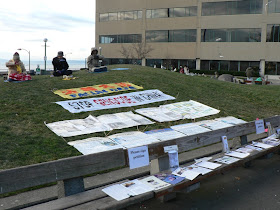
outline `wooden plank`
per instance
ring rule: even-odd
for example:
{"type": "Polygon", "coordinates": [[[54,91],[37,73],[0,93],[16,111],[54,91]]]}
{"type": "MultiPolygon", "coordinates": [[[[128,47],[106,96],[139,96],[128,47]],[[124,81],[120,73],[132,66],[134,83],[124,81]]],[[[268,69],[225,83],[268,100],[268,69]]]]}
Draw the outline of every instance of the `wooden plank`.
{"type": "MultiPolygon", "coordinates": [[[[111,186],[109,185],[107,186],[100,187],[92,190],[89,190],[81,193],[66,197],[51,201],[41,204],[27,208],[24,209],[27,210],[33,210],[50,209],[54,210],[58,209],[62,209],[74,207],[82,204],[100,199],[109,196],[103,192],[102,189],[106,187],[111,186]]],[[[130,180],[123,180],[122,182],[114,183],[115,184],[122,183],[130,180]]]]}
{"type": "Polygon", "coordinates": [[[101,171],[118,167],[125,165],[124,153],[123,149],[116,149],[118,150],[113,150],[96,154],[92,154],[83,156],[74,157],[33,165],[12,169],[0,171],[0,194],[11,192],[22,189],[58,181],[82,176],[101,171]]]}
{"type": "MultiPolygon", "coordinates": [[[[271,153],[279,151],[280,147],[280,145],[276,147],[275,147],[259,152],[255,152],[249,156],[234,163],[229,165],[223,164],[217,169],[205,175],[199,175],[198,177],[191,181],[190,180],[186,180],[176,185],[171,186],[171,187],[156,191],[155,193],[155,197],[157,198],[165,195],[172,192],[178,192],[187,187],[194,184],[202,181],[206,179],[215,175],[220,174],[233,168],[241,166],[247,162],[256,159],[265,155],[271,153]]],[[[224,155],[225,154],[221,153],[216,155],[215,156],[214,154],[213,159],[215,159],[224,155]]]]}
{"type": "Polygon", "coordinates": [[[143,194],[120,201],[117,201],[110,197],[109,196],[101,199],[90,202],[77,206],[67,209],[70,210],[90,210],[94,209],[103,210],[113,210],[122,209],[126,207],[143,201],[148,200],[154,197],[154,192],[149,192],[144,194],[143,194]]]}
{"type": "MultiPolygon", "coordinates": [[[[196,148],[213,144],[221,141],[220,136],[227,136],[228,140],[236,137],[248,135],[256,132],[255,123],[254,121],[251,122],[242,124],[230,127],[198,134],[175,139],[167,141],[151,144],[149,146],[149,152],[150,160],[156,159],[165,155],[163,147],[173,145],[178,145],[179,152],[185,152],[196,148]]],[[[276,116],[269,118],[265,119],[266,122],[271,122],[272,126],[274,127],[280,124],[280,116],[276,116]]]]}

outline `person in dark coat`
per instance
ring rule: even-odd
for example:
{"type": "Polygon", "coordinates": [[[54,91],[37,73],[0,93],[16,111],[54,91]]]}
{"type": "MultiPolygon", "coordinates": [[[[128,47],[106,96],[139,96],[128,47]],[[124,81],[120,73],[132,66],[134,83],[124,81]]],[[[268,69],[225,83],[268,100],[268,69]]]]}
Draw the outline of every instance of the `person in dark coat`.
{"type": "Polygon", "coordinates": [[[54,70],[53,75],[56,76],[60,76],[67,75],[67,76],[72,74],[72,71],[67,69],[69,68],[69,66],[66,60],[67,59],[63,57],[63,52],[61,51],[59,51],[57,57],[53,58],[52,65],[53,63],[54,70]]]}

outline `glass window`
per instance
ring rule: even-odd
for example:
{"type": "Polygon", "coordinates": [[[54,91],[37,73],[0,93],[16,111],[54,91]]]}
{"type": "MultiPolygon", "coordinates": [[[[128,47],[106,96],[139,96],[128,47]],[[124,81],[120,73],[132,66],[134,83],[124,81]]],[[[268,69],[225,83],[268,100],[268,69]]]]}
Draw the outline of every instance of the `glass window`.
{"type": "Polygon", "coordinates": [[[280,42],[280,31],[279,29],[280,25],[267,25],[267,39],[266,37],[267,42],[280,42]]]}
{"type": "Polygon", "coordinates": [[[272,75],[276,75],[277,73],[277,62],[266,62],[265,67],[265,74],[272,75]]]}
{"type": "Polygon", "coordinates": [[[118,20],[124,20],[125,14],[124,12],[118,12],[118,20]]]}
{"type": "Polygon", "coordinates": [[[154,10],[153,10],[152,14],[152,18],[167,18],[168,16],[168,9],[156,9],[154,10]]]}
{"type": "Polygon", "coordinates": [[[108,13],[102,13],[104,14],[100,14],[100,19],[99,17],[100,22],[104,22],[109,20],[109,18],[108,13]]]}
{"type": "Polygon", "coordinates": [[[133,19],[134,16],[133,11],[128,11],[130,12],[125,12],[125,18],[123,19],[128,20],[133,20],[134,18],[133,19]]]}
{"type": "Polygon", "coordinates": [[[201,60],[201,67],[200,65],[201,69],[202,70],[209,70],[209,61],[207,60],[201,60]]]}
{"type": "Polygon", "coordinates": [[[112,43],[137,43],[142,42],[142,38],[141,34],[124,34],[120,35],[100,35],[99,38],[99,43],[105,44],[112,43]]]}
{"type": "Polygon", "coordinates": [[[197,7],[189,7],[189,16],[197,16],[197,7]]]}
{"type": "Polygon", "coordinates": [[[185,17],[186,15],[186,8],[174,8],[173,13],[174,11],[173,17],[185,17]]]}
{"type": "Polygon", "coordinates": [[[229,69],[229,61],[220,61],[219,64],[220,62],[220,66],[219,70],[224,71],[228,71],[229,69]]]}
{"type": "Polygon", "coordinates": [[[211,59],[210,64],[210,70],[219,70],[219,61],[212,61],[211,59]]]}
{"type": "MultiPolygon", "coordinates": [[[[202,16],[221,15],[226,15],[247,14],[261,14],[262,12],[263,4],[263,0],[240,0],[242,1],[238,1],[218,2],[206,2],[202,3],[202,16]]],[[[280,0],[276,0],[279,1],[280,1],[280,0]]]]}
{"type": "Polygon", "coordinates": [[[113,21],[118,20],[118,13],[109,13],[109,21],[113,21]]]}
{"type": "Polygon", "coordinates": [[[146,31],[146,42],[168,42],[168,32],[167,30],[164,30],[160,31],[146,31]]]}
{"type": "Polygon", "coordinates": [[[142,11],[138,11],[138,14],[137,19],[142,19],[142,11]]]}
{"type": "Polygon", "coordinates": [[[280,0],[271,0],[269,1],[268,2],[268,6],[267,4],[268,9],[268,13],[280,13],[280,0]]]}
{"type": "Polygon", "coordinates": [[[146,10],[146,18],[152,18],[152,10],[146,10]]]}
{"type": "Polygon", "coordinates": [[[185,42],[186,40],[186,31],[184,30],[172,30],[174,31],[169,31],[169,41],[172,42],[185,42]]]}
{"type": "Polygon", "coordinates": [[[229,70],[232,71],[239,71],[239,62],[237,61],[230,61],[230,63],[229,70]]]}
{"type": "Polygon", "coordinates": [[[249,62],[245,61],[240,61],[240,71],[246,71],[246,70],[249,66],[249,62]]]}

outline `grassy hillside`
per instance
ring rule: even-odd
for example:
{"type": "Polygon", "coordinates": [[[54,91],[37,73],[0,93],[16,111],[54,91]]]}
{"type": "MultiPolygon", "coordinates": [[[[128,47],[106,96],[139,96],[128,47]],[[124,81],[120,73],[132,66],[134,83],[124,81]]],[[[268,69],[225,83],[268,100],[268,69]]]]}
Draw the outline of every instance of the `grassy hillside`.
{"type": "MultiPolygon", "coordinates": [[[[80,155],[80,153],[70,146],[67,145],[66,141],[82,139],[94,136],[104,136],[104,133],[100,133],[72,138],[63,139],[57,136],[44,125],[44,121],[48,122],[52,122],[64,120],[84,118],[91,114],[96,116],[107,113],[114,113],[124,111],[129,111],[140,108],[182,101],[186,101],[191,99],[208,105],[222,111],[217,115],[208,117],[199,120],[216,118],[222,116],[234,116],[249,121],[274,115],[280,114],[280,86],[270,86],[242,85],[218,81],[210,78],[200,77],[192,77],[164,70],[138,66],[125,66],[134,69],[127,71],[110,71],[106,73],[90,74],[84,71],[74,73],[74,76],[79,77],[76,80],[64,81],[59,78],[51,78],[48,76],[34,76],[32,81],[20,83],[5,83],[1,80],[0,87],[0,169],[10,168],[53,160],[66,157],[80,155]],[[55,89],[63,89],[118,82],[124,82],[126,81],[143,86],[144,90],[153,89],[158,89],[167,94],[177,97],[175,101],[162,102],[128,108],[113,109],[73,114],[52,102],[66,100],[51,92],[55,89]]],[[[157,128],[163,128],[178,124],[189,122],[188,120],[175,121],[177,122],[159,123],[148,126],[139,126],[140,130],[149,130],[157,128]]],[[[135,128],[112,131],[110,134],[132,130],[137,130],[135,128]]],[[[116,67],[111,65],[109,69],[116,67]]]]}

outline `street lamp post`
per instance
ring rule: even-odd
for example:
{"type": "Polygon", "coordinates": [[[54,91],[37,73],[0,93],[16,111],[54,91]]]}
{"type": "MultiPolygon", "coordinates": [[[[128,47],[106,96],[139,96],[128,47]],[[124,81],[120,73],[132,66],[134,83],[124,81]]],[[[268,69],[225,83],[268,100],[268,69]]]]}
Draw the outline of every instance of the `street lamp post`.
{"type": "Polygon", "coordinates": [[[48,40],[46,37],[43,41],[45,42],[45,54],[44,58],[45,70],[46,73],[46,63],[47,59],[46,52],[46,46],[47,48],[46,44],[48,40]]]}
{"type": "Polygon", "coordinates": [[[18,50],[26,50],[24,51],[28,52],[29,56],[29,74],[30,72],[30,51],[27,50],[22,48],[18,48],[18,50]]]}

